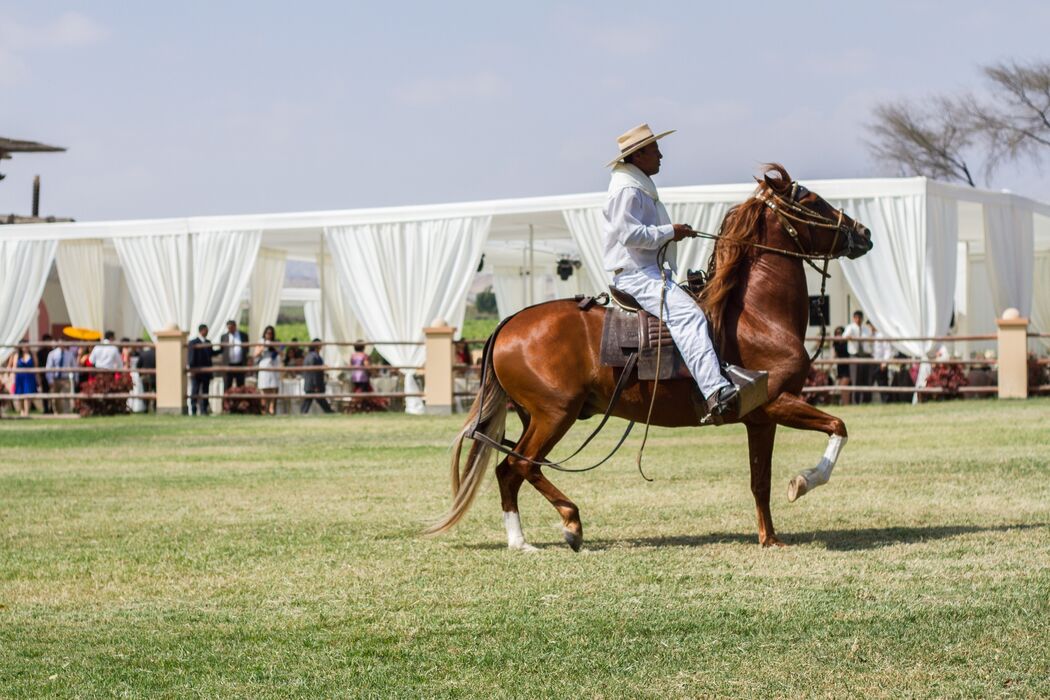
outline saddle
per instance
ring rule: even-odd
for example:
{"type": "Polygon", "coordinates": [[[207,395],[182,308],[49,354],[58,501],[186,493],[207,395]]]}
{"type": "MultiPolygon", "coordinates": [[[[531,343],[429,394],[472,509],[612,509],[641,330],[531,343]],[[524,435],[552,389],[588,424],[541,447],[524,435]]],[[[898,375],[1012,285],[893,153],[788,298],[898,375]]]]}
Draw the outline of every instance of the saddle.
{"type": "MultiPolygon", "coordinates": [[[[626,367],[631,355],[637,353],[637,372],[639,381],[690,379],[693,378],[673,341],[668,328],[662,320],[645,311],[633,296],[614,287],[609,287],[610,298],[615,304],[606,309],[599,360],[603,366],[626,367]]],[[[739,410],[732,417],[739,418],[768,401],[767,379],[768,373],[725,364],[722,369],[727,378],[739,388],[739,410]]],[[[697,389],[693,407],[702,423],[713,422],[707,414],[706,403],[697,389]]]]}
{"type": "Polygon", "coordinates": [[[610,299],[615,303],[607,309],[603,329],[600,357],[602,365],[613,367],[625,367],[630,355],[637,352],[638,379],[643,381],[668,380],[673,378],[688,379],[692,376],[673,342],[668,328],[662,320],[644,310],[633,296],[614,287],[610,287],[610,299]]]}

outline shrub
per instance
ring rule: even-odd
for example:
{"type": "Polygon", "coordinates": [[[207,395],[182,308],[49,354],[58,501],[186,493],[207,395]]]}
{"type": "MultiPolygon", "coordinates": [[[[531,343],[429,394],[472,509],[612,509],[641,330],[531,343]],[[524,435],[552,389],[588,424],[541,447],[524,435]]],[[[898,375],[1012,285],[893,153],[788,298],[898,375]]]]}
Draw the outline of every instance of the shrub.
{"type": "MultiPolygon", "coordinates": [[[[85,383],[82,389],[82,393],[89,396],[119,393],[127,394],[131,392],[133,388],[131,377],[128,373],[118,374],[96,374],[93,380],[85,383]]],[[[101,416],[122,415],[130,412],[127,398],[84,398],[80,400],[79,411],[80,416],[101,416]]]]}
{"type": "Polygon", "coordinates": [[[263,410],[261,393],[254,386],[241,386],[226,389],[223,396],[223,412],[229,414],[261,415],[263,410]]]}

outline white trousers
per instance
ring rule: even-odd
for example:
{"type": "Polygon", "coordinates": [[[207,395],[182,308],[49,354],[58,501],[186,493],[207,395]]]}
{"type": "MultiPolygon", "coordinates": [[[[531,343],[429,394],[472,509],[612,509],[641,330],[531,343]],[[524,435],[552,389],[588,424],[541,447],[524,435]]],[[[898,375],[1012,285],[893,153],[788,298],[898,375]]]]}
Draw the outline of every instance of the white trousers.
{"type": "MultiPolygon", "coordinates": [[[[666,285],[666,295],[663,318],[678,349],[705,399],[730,383],[721,373],[719,360],[710,337],[706,317],[694,299],[671,280],[669,275],[666,285]]],[[[655,266],[622,272],[614,278],[614,286],[633,296],[646,311],[655,316],[660,315],[662,281],[659,269],[655,266]]]]}

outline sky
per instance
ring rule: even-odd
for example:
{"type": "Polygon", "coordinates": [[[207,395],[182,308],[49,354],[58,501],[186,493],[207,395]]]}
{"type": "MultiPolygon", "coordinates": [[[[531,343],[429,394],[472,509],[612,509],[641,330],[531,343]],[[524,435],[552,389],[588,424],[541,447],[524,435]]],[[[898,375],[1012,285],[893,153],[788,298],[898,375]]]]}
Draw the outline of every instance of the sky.
{"type": "MultiPolygon", "coordinates": [[[[780,161],[798,179],[893,176],[894,168],[872,161],[863,140],[874,104],[980,88],[979,65],[1003,59],[1048,60],[1049,2],[728,2],[373,2],[108,2],[0,2],[0,135],[66,146],[66,154],[22,154],[0,164],[0,213],[29,214],[33,174],[42,175],[42,213],[92,220],[316,210],[447,202],[604,190],[618,135],[639,123],[679,131],[661,142],[665,158],[657,183],[663,186],[744,182],[766,161],[780,161]]],[[[1025,163],[1003,169],[989,184],[1050,202],[1050,171],[1025,163]]]]}

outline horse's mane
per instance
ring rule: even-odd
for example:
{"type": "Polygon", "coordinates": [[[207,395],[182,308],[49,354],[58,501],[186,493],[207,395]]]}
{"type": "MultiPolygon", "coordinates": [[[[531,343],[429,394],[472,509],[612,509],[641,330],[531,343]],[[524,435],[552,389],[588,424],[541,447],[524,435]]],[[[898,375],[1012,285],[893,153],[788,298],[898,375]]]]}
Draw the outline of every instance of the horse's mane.
{"type": "Polygon", "coordinates": [[[724,331],[724,313],[732,292],[741,278],[740,264],[748,258],[751,248],[734,242],[758,242],[763,229],[763,217],[765,204],[755,196],[770,189],[781,195],[790,187],[791,178],[783,166],[774,162],[763,165],[763,179],[756,178],[759,184],[751,198],[729,210],[722,223],[708,266],[708,280],[700,298],[700,303],[710,322],[713,337],[717,347],[723,347],[724,331]]]}

